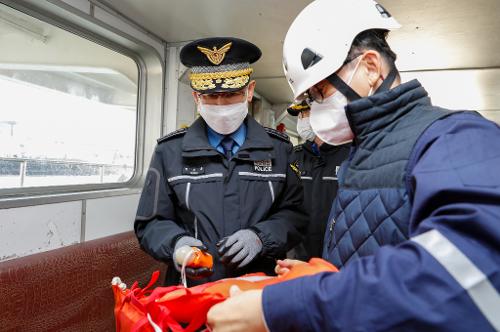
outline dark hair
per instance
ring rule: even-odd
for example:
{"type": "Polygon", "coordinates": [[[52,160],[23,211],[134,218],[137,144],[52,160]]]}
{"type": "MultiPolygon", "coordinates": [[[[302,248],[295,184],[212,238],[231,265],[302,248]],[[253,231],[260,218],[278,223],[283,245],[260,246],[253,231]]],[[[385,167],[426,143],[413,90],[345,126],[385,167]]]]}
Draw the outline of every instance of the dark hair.
{"type": "Polygon", "coordinates": [[[350,62],[362,52],[366,50],[374,50],[380,53],[391,69],[395,68],[395,63],[397,56],[391,49],[386,40],[389,32],[388,30],[378,29],[369,29],[371,30],[366,30],[358,34],[354,39],[345,62],[346,63],[350,62]]]}

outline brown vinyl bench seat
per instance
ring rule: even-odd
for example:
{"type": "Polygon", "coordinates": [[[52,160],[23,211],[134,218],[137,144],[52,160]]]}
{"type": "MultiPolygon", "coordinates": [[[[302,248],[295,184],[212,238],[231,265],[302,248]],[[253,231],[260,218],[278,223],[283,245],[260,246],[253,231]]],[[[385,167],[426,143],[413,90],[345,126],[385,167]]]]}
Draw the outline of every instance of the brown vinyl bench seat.
{"type": "Polygon", "coordinates": [[[7,261],[0,263],[0,331],[73,331],[115,331],[113,311],[114,301],[110,283],[114,276],[118,276],[130,287],[134,281],[138,281],[142,287],[147,284],[153,271],[161,270],[164,277],[165,265],[154,260],[140,249],[133,231],[120,234],[7,261]]]}

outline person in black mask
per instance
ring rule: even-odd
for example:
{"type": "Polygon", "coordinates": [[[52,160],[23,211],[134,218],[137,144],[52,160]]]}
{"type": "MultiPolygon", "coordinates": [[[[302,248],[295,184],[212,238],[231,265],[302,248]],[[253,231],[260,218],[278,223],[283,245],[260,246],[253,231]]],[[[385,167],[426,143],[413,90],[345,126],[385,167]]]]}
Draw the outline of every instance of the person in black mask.
{"type": "Polygon", "coordinates": [[[301,173],[301,178],[304,189],[304,205],[309,216],[308,230],[302,243],[293,249],[288,256],[300,260],[307,261],[313,257],[321,257],[323,246],[323,240],[330,210],[338,188],[338,173],[341,163],[348,157],[350,144],[345,144],[337,146],[327,144],[314,134],[309,121],[310,113],[310,107],[306,100],[300,103],[293,103],[287,109],[288,115],[297,116],[297,133],[305,142],[294,147],[295,153],[301,173]]]}
{"type": "Polygon", "coordinates": [[[249,65],[260,58],[261,52],[253,43],[235,38],[209,38],[194,41],[183,47],[180,54],[181,62],[191,70],[190,80],[194,98],[200,117],[187,129],[182,129],[169,134],[159,140],[152,159],[140,201],[135,222],[135,231],[142,248],[152,256],[168,264],[166,285],[178,284],[180,266],[174,258],[185,246],[203,248],[215,258],[212,271],[203,267],[186,269],[189,286],[229,277],[234,277],[253,272],[274,273],[275,259],[284,258],[287,251],[301,241],[303,232],[307,225],[307,218],[302,208],[303,193],[292,147],[287,135],[260,125],[248,114],[248,104],[252,99],[255,82],[249,78],[253,70],[249,65]]]}

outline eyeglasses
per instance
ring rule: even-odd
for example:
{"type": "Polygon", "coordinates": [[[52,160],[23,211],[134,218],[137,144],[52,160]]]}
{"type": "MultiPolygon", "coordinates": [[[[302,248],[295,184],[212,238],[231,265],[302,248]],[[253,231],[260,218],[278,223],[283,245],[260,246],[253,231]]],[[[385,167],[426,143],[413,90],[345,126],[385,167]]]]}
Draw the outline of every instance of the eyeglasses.
{"type": "MultiPolygon", "coordinates": [[[[324,94],[326,86],[326,84],[322,84],[318,83],[317,84],[308,89],[307,91],[302,98],[302,100],[306,99],[307,100],[309,104],[313,102],[319,103],[323,102],[325,98],[324,94]]],[[[342,67],[351,62],[360,56],[364,54],[362,53],[358,54],[356,54],[348,58],[344,61],[342,65],[336,73],[340,71],[342,67]]]]}
{"type": "Polygon", "coordinates": [[[243,89],[241,90],[230,92],[222,92],[206,94],[198,94],[199,99],[203,102],[208,104],[215,103],[220,99],[222,99],[229,104],[233,103],[242,102],[243,102],[247,95],[247,89],[243,89]]]}
{"type": "Polygon", "coordinates": [[[309,96],[308,102],[311,103],[314,101],[314,102],[318,103],[322,103],[325,98],[322,89],[323,91],[324,87],[325,86],[319,87],[317,85],[313,85],[308,91],[308,98],[309,96]]]}

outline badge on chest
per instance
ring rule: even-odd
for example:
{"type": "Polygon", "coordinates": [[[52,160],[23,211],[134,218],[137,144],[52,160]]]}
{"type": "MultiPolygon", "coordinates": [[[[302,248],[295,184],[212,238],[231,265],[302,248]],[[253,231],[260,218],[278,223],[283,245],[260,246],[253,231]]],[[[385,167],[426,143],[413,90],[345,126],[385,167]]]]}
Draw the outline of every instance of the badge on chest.
{"type": "Polygon", "coordinates": [[[203,166],[184,166],[182,172],[183,175],[200,175],[205,174],[205,167],[203,166]]]}
{"type": "Polygon", "coordinates": [[[255,161],[254,162],[254,171],[259,173],[272,172],[272,161],[270,160],[257,160],[255,161]]]}

